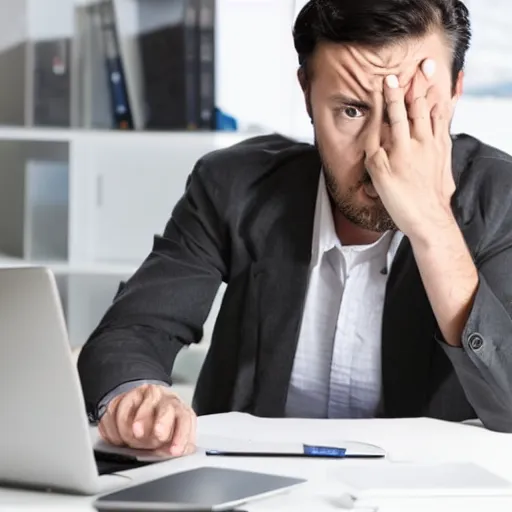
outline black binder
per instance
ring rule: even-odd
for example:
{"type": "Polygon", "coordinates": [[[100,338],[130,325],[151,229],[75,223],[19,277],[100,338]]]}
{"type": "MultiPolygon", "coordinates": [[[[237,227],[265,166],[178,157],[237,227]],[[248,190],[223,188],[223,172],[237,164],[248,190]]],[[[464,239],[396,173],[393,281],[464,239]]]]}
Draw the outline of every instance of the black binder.
{"type": "Polygon", "coordinates": [[[125,73],[124,70],[117,31],[116,16],[113,0],[105,0],[97,5],[100,14],[101,24],[101,31],[105,61],[105,65],[107,69],[108,83],[110,93],[112,113],[115,128],[126,130],[132,130],[134,126],[125,73]]]}
{"type": "Polygon", "coordinates": [[[139,22],[141,31],[139,37],[142,66],[145,101],[145,128],[159,130],[197,130],[200,125],[199,107],[198,52],[198,30],[199,0],[139,0],[139,22]]]}
{"type": "Polygon", "coordinates": [[[198,59],[199,67],[198,75],[199,81],[199,128],[206,130],[210,130],[215,129],[215,13],[215,0],[199,0],[199,24],[198,22],[199,55],[198,59]]]}
{"type": "Polygon", "coordinates": [[[34,42],[34,62],[33,103],[32,122],[34,126],[59,127],[69,127],[71,123],[71,84],[70,61],[70,40],[66,38],[38,41],[34,42]]]}

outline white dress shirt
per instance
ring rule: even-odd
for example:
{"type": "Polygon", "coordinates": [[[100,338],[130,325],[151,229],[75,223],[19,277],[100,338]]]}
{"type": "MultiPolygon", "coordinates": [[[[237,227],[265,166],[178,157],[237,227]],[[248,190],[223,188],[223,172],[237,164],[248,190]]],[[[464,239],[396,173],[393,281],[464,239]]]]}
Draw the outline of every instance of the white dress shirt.
{"type": "Polygon", "coordinates": [[[387,277],[392,262],[403,235],[399,232],[386,232],[375,244],[343,247],[336,233],[329,199],[323,174],[321,173],[316,203],[311,264],[304,310],[286,406],[286,415],[293,417],[330,418],[357,418],[374,417],[378,412],[381,399],[381,326],[387,277]]]}

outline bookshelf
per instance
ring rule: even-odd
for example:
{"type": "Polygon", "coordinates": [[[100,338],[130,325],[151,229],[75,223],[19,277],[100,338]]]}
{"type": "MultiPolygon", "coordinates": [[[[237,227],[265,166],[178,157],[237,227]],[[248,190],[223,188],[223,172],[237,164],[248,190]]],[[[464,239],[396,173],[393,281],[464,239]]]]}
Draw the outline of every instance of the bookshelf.
{"type": "MultiPolygon", "coordinates": [[[[137,131],[110,131],[112,108],[107,97],[110,91],[105,82],[105,52],[99,52],[95,21],[89,14],[93,0],[0,0],[0,11],[5,19],[0,42],[0,267],[43,266],[55,272],[72,347],[77,348],[84,343],[110,303],[121,281],[130,277],[151,250],[154,235],[162,231],[184,189],[186,180],[196,161],[206,153],[235,143],[257,133],[141,131],[143,115],[147,107],[143,94],[139,41],[141,30],[140,7],[150,5],[146,0],[115,0],[121,57],[124,62],[129,95],[137,131]]],[[[208,347],[204,344],[181,352],[176,365],[178,384],[189,393],[208,347]]],[[[222,293],[222,288],[204,327],[205,342],[210,338],[222,293]]],[[[166,4],[158,1],[151,4],[155,8],[166,4]]]]}
{"type": "MultiPolygon", "coordinates": [[[[241,141],[257,133],[213,132],[131,132],[29,128],[1,126],[0,134],[0,267],[43,266],[50,268],[56,275],[72,346],[77,347],[83,344],[110,303],[120,282],[131,276],[151,249],[154,235],[162,232],[174,206],[183,193],[188,175],[198,159],[206,153],[241,141]]],[[[182,352],[177,372],[186,375],[196,371],[204,355],[205,347],[199,346],[182,352]]],[[[222,293],[222,289],[205,326],[205,339],[209,339],[222,293]]]]}
{"type": "Polygon", "coordinates": [[[0,225],[0,264],[44,262],[60,273],[77,271],[88,273],[97,271],[123,274],[137,266],[150,248],[154,234],[161,232],[185,186],[186,180],[196,161],[206,153],[235,143],[249,137],[250,133],[218,132],[129,132],[0,127],[0,172],[5,181],[0,191],[0,200],[3,220],[0,225]],[[57,228],[60,236],[53,234],[57,228]]]}

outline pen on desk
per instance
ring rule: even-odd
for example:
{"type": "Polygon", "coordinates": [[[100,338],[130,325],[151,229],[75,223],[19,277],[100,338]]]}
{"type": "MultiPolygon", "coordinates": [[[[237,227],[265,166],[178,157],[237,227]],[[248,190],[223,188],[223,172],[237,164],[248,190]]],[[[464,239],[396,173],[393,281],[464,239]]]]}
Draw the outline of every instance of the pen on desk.
{"type": "Polygon", "coordinates": [[[210,450],[206,450],[206,456],[238,457],[273,458],[315,458],[340,459],[373,459],[384,458],[384,454],[345,454],[341,455],[331,454],[326,454],[290,453],[285,452],[281,453],[269,452],[250,452],[210,450]]]}
{"type": "Polygon", "coordinates": [[[346,448],[334,446],[330,446],[306,444],[302,444],[302,451],[297,450],[291,452],[287,451],[283,452],[275,451],[276,452],[255,451],[213,450],[212,449],[205,451],[207,456],[245,457],[265,457],[269,458],[273,457],[278,458],[285,457],[304,458],[319,458],[342,459],[372,459],[385,457],[380,453],[354,453],[348,452],[346,448]]]}

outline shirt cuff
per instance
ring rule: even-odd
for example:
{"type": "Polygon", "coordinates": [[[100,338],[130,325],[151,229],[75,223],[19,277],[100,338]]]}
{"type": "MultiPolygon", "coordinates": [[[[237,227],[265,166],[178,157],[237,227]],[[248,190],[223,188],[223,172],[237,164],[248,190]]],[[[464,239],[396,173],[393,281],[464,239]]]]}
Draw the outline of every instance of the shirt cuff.
{"type": "Polygon", "coordinates": [[[170,387],[169,383],[163,381],[155,380],[136,380],[123,383],[116,387],[108,393],[102,398],[98,404],[96,412],[96,416],[98,423],[105,413],[109,404],[115,397],[127,392],[137,387],[147,384],[160,385],[170,387]]]}

